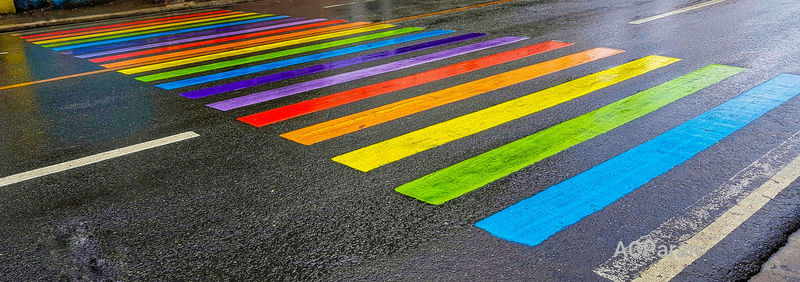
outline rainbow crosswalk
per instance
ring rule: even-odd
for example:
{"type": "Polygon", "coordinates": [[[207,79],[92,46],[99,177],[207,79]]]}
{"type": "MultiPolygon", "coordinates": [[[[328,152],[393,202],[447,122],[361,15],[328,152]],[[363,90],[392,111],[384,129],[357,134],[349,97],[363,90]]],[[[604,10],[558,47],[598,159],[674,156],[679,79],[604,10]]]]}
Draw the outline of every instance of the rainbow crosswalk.
{"type": "MultiPolygon", "coordinates": [[[[167,90],[173,90],[190,101],[215,98],[205,106],[221,111],[244,109],[250,113],[236,119],[253,127],[261,127],[427,84],[465,77],[484,69],[497,68],[556,50],[569,50],[574,44],[557,41],[529,43],[527,38],[397,26],[383,23],[354,22],[219,10],[21,36],[30,42],[87,60],[167,90]],[[344,84],[349,89],[274,108],[262,106],[267,102],[344,84]],[[394,79],[379,79],[399,71],[444,61],[458,61],[394,79]],[[381,82],[358,86],[361,79],[377,77],[381,82]],[[486,54],[477,58],[465,60],[468,54],[486,54]],[[315,74],[317,78],[285,83],[315,74]],[[343,69],[342,73],[325,75],[329,71],[343,69]],[[268,87],[277,82],[284,82],[281,87],[268,87]]],[[[679,165],[792,98],[800,94],[800,76],[782,74],[642,144],[476,223],[477,227],[503,239],[534,246],[679,165]]],[[[479,188],[606,133],[688,96],[696,94],[746,70],[737,67],[712,64],[600,107],[592,111],[470,158],[397,187],[396,192],[438,206],[468,193],[480,193],[479,188]]],[[[599,90],[638,79],[644,74],[676,64],[680,59],[656,55],[626,59],[625,63],[469,113],[332,157],[333,161],[365,173],[459,139],[463,139],[582,97],[593,98],[599,90]]],[[[279,135],[305,146],[333,139],[480,95],[487,95],[521,83],[624,54],[624,50],[597,47],[510,70],[325,121],[279,135]]]]}

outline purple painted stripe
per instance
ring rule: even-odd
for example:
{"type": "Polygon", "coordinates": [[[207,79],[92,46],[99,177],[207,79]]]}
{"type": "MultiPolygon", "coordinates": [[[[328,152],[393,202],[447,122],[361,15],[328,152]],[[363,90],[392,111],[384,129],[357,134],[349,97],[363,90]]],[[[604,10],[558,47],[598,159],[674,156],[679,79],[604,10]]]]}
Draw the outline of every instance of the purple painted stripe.
{"type": "Polygon", "coordinates": [[[399,70],[469,53],[494,47],[521,41],[528,38],[522,37],[512,37],[510,36],[473,44],[438,52],[368,68],[332,76],[256,93],[209,104],[206,106],[220,110],[225,111],[280,98],[333,85],[381,74],[399,70]]]}
{"type": "Polygon", "coordinates": [[[156,43],[168,40],[173,40],[205,35],[258,27],[280,23],[295,22],[293,21],[304,20],[307,18],[300,17],[296,18],[290,18],[266,21],[254,23],[207,30],[156,37],[112,44],[111,45],[87,47],[73,50],[59,52],[63,54],[85,54],[127,47],[136,46],[144,44],[156,43]]]}
{"type": "Polygon", "coordinates": [[[257,28],[224,33],[215,34],[178,40],[150,44],[125,48],[112,50],[107,51],[75,56],[79,58],[87,58],[118,53],[152,48],[197,41],[222,37],[241,34],[261,31],[298,25],[317,22],[327,20],[325,19],[319,18],[309,20],[294,22],[257,28]]]}
{"type": "Polygon", "coordinates": [[[201,98],[232,91],[243,89],[274,82],[321,72],[372,61],[391,57],[444,45],[481,37],[487,35],[482,33],[470,33],[457,36],[422,43],[418,44],[352,58],[283,72],[255,78],[198,90],[179,94],[182,96],[193,99],[201,98]]]}

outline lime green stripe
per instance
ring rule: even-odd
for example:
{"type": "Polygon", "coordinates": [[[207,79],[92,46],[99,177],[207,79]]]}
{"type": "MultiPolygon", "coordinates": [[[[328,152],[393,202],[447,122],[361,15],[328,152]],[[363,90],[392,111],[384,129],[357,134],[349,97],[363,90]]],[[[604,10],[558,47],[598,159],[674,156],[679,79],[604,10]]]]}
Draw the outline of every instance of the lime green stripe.
{"type": "Polygon", "coordinates": [[[425,202],[438,205],[476,189],[578,144],[595,137],[656,110],[668,104],[743,71],[742,68],[720,65],[711,65],[647,90],[638,93],[586,114],[536,133],[452,166],[438,171],[396,188],[397,192],[416,198],[425,202]]]}
{"type": "Polygon", "coordinates": [[[340,40],[297,48],[275,52],[248,57],[187,68],[149,75],[135,78],[138,80],[147,82],[169,78],[223,68],[256,62],[281,57],[333,47],[354,43],[396,35],[423,30],[423,28],[412,27],[362,36],[340,40]]]}
{"type": "Polygon", "coordinates": [[[270,16],[272,15],[256,15],[252,16],[244,17],[208,22],[200,23],[190,25],[173,27],[158,29],[137,32],[120,34],[79,40],[54,43],[42,45],[42,46],[47,48],[91,42],[112,39],[155,33],[176,30],[191,28],[224,23],[247,20],[261,18],[270,16]]]}

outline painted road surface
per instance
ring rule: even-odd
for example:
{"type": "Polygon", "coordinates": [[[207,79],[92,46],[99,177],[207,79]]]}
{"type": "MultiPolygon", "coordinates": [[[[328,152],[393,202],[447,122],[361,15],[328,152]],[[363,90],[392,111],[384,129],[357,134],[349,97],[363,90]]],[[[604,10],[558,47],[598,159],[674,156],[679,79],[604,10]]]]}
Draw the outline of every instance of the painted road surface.
{"type": "Polygon", "coordinates": [[[720,281],[748,279],[800,224],[799,137],[800,109],[800,32],[794,29],[800,9],[790,1],[457,1],[446,5],[411,1],[410,0],[257,2],[212,9],[110,20],[0,34],[0,193],[0,280],[175,280],[197,277],[214,279],[351,280],[439,280],[720,281]]]}

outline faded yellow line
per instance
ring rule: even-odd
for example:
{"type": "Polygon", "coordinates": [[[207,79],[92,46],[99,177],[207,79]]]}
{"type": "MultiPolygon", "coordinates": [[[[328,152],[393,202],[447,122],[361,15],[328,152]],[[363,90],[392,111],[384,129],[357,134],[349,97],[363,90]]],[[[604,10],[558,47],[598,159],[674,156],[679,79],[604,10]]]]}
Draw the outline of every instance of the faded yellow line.
{"type": "Polygon", "coordinates": [[[644,271],[635,281],[669,281],[711,249],[747,220],[792,183],[800,177],[800,157],[798,157],[749,195],[723,214],[707,227],[684,242],[681,248],[687,252],[679,255],[673,254],[664,257],[644,271]]]}
{"type": "Polygon", "coordinates": [[[116,69],[105,69],[101,70],[75,74],[58,77],[40,80],[29,82],[20,83],[6,86],[0,86],[0,90],[4,90],[33,85],[42,83],[55,81],[73,78],[85,76],[102,73],[110,72],[115,71],[122,68],[118,68],[116,69]]]}

